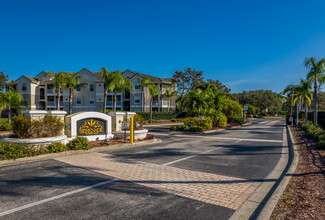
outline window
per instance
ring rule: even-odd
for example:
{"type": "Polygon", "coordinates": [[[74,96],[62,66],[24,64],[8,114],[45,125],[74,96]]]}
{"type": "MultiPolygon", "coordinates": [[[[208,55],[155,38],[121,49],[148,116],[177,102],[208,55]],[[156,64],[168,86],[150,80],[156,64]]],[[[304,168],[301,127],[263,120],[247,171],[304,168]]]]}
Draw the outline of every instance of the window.
{"type": "Polygon", "coordinates": [[[89,87],[90,85],[90,91],[94,91],[94,84],[90,84],[89,87]]]}
{"type": "Polygon", "coordinates": [[[107,100],[106,104],[109,105],[113,105],[113,101],[112,96],[108,95],[110,96],[107,96],[107,100]]]}
{"type": "Polygon", "coordinates": [[[94,105],[94,99],[93,98],[89,98],[89,103],[90,105],[94,105]]]}
{"type": "Polygon", "coordinates": [[[77,104],[80,105],[81,103],[81,98],[77,98],[77,104]]]}
{"type": "Polygon", "coordinates": [[[134,84],[135,90],[139,90],[140,88],[138,80],[137,82],[136,80],[134,84]]]}
{"type": "Polygon", "coordinates": [[[47,101],[54,101],[54,96],[48,96],[47,99],[47,101]]]}
{"type": "Polygon", "coordinates": [[[98,85],[100,88],[102,84],[100,83],[98,85]]]}
{"type": "Polygon", "coordinates": [[[27,91],[27,84],[26,83],[22,83],[22,91],[27,91]]]}
{"type": "Polygon", "coordinates": [[[82,86],[78,85],[76,90],[79,92],[81,91],[81,87],[82,86]]]}
{"type": "Polygon", "coordinates": [[[116,105],[121,105],[121,95],[118,95],[117,97],[117,101],[116,105]]]}
{"type": "Polygon", "coordinates": [[[47,84],[47,88],[48,90],[52,90],[53,88],[53,84],[47,84]]]}
{"type": "Polygon", "coordinates": [[[140,104],[141,98],[140,100],[140,96],[135,96],[134,99],[134,103],[136,104],[140,104]]]}

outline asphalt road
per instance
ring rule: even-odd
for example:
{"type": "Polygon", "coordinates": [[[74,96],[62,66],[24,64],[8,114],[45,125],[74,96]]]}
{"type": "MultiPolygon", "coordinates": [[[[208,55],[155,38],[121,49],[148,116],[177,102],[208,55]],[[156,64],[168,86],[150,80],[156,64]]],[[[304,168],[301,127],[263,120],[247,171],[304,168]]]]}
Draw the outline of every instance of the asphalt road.
{"type": "MultiPolygon", "coordinates": [[[[221,205],[216,205],[188,197],[157,188],[135,182],[123,180],[86,167],[76,166],[58,160],[53,159],[42,161],[0,167],[0,219],[155,219],[227,219],[237,210],[221,205]]],[[[167,166],[181,171],[214,176],[241,178],[246,182],[258,183],[263,181],[277,163],[281,155],[284,124],[283,119],[259,119],[244,127],[207,134],[197,134],[182,132],[170,132],[168,126],[162,127],[149,127],[150,133],[163,142],[143,146],[139,145],[129,149],[111,150],[104,153],[115,159],[130,161],[134,163],[141,162],[158,167],[167,166]]],[[[229,184],[217,182],[211,182],[215,184],[229,184]]]]}

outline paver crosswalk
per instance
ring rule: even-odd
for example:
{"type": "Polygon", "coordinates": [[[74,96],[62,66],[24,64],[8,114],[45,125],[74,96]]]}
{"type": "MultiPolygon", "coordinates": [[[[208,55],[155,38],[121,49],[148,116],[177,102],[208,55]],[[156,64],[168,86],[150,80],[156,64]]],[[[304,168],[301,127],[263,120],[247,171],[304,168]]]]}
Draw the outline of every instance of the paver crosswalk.
{"type": "Polygon", "coordinates": [[[92,153],[86,154],[75,155],[58,158],[56,160],[72,165],[85,168],[120,180],[133,182],[140,185],[157,189],[169,193],[215,205],[226,207],[232,209],[237,210],[240,206],[255,190],[259,186],[259,182],[250,181],[245,179],[202,172],[187,170],[174,167],[148,163],[130,159],[124,159],[103,153],[92,153]]]}

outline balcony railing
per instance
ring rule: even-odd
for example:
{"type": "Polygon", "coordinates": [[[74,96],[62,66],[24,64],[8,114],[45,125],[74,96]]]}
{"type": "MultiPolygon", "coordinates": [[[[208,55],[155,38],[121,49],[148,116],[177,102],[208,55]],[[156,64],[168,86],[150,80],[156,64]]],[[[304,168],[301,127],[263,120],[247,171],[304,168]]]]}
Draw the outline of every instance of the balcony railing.
{"type": "Polygon", "coordinates": [[[169,101],[167,100],[163,100],[163,105],[168,105],[169,101]]]}

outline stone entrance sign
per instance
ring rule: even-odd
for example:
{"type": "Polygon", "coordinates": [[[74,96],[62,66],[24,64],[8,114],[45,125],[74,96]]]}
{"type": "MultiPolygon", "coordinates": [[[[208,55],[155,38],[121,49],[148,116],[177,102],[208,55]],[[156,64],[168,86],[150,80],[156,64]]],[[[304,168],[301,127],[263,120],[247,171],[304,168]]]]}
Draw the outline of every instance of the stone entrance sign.
{"type": "Polygon", "coordinates": [[[112,138],[111,121],[111,116],[102,113],[96,112],[80,112],[70,115],[66,116],[65,120],[66,126],[66,135],[70,138],[74,138],[80,136],[86,137],[89,141],[102,140],[106,140],[112,138]]]}

